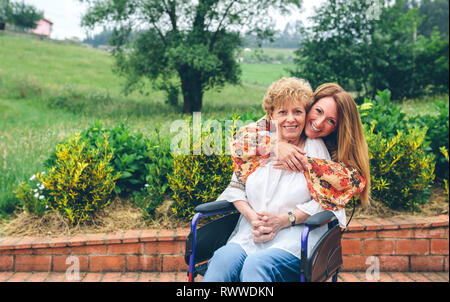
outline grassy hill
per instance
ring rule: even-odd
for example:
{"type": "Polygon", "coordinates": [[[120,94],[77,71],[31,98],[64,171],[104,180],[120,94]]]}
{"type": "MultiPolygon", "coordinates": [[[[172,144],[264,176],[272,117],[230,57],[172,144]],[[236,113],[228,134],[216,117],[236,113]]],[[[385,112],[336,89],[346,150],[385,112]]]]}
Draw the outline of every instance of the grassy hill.
{"type": "MultiPolygon", "coordinates": [[[[80,45],[37,38],[32,36],[7,33],[1,33],[0,38],[0,216],[5,213],[11,213],[17,203],[13,191],[18,183],[29,178],[32,174],[43,170],[43,162],[57,143],[66,136],[85,129],[97,119],[107,126],[114,126],[123,121],[133,130],[149,136],[157,125],[161,125],[163,131],[169,131],[170,124],[175,120],[186,118],[179,111],[165,104],[164,96],[161,92],[148,89],[148,96],[136,93],[126,96],[121,93],[123,79],[117,76],[113,70],[114,61],[109,53],[80,45]]],[[[228,116],[233,113],[246,112],[250,110],[260,112],[262,98],[269,84],[280,77],[288,75],[284,69],[287,64],[242,64],[242,85],[238,86],[227,85],[219,91],[216,90],[205,92],[202,116],[228,116]]]]}
{"type": "MultiPolygon", "coordinates": [[[[113,71],[113,57],[107,52],[71,43],[48,40],[44,40],[30,36],[16,35],[5,33],[0,37],[0,57],[4,58],[0,63],[0,75],[7,84],[17,81],[23,81],[45,89],[59,89],[65,86],[74,86],[79,90],[106,90],[111,94],[121,94],[123,79],[117,76],[113,71]]],[[[281,76],[285,76],[289,74],[284,70],[289,64],[242,64],[242,78],[244,83],[250,83],[259,86],[266,86],[281,76]]],[[[277,55],[281,50],[277,52],[270,51],[269,55],[277,55]]],[[[139,98],[137,93],[134,97],[139,98]]],[[[157,93],[152,90],[152,94],[157,93]]]]}
{"type": "Polygon", "coordinates": [[[29,79],[46,88],[58,88],[67,85],[75,85],[82,89],[96,88],[101,89],[109,89],[116,92],[119,92],[120,79],[114,75],[111,69],[112,59],[108,53],[74,44],[39,39],[31,36],[5,34],[0,39],[0,57],[7,58],[0,63],[1,72],[3,76],[11,77],[11,80],[24,79],[29,79]]]}

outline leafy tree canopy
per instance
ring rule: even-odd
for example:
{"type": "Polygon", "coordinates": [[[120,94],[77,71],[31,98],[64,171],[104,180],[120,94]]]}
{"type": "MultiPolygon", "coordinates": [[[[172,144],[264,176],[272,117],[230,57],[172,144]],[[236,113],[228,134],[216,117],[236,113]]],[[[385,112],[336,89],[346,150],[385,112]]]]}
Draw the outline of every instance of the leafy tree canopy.
{"type": "Polygon", "coordinates": [[[19,27],[26,28],[34,28],[38,27],[36,22],[43,18],[43,12],[38,10],[35,6],[26,4],[23,2],[11,2],[8,0],[0,0],[0,18],[2,13],[2,8],[3,6],[7,17],[5,21],[9,22],[19,27]]]}
{"type": "Polygon", "coordinates": [[[203,94],[206,90],[216,87],[221,87],[226,83],[238,84],[240,80],[240,68],[235,59],[235,51],[241,43],[241,32],[256,33],[261,40],[272,35],[273,21],[270,16],[270,10],[274,9],[286,14],[291,10],[301,7],[301,0],[133,0],[79,0],[89,4],[89,8],[81,24],[88,28],[102,25],[114,29],[110,43],[114,48],[113,54],[116,59],[117,70],[127,78],[126,91],[143,87],[143,79],[147,78],[158,88],[173,96],[173,90],[181,91],[184,100],[183,111],[188,113],[201,110],[203,94]],[[134,39],[130,38],[132,32],[134,39]]]}
{"type": "Polygon", "coordinates": [[[398,100],[404,98],[419,97],[428,93],[440,93],[448,91],[448,37],[442,37],[436,30],[428,37],[418,34],[418,30],[424,17],[419,15],[418,8],[413,6],[406,0],[390,1],[386,0],[368,1],[327,0],[318,9],[312,19],[312,26],[304,30],[304,37],[294,60],[297,69],[291,71],[292,75],[306,78],[315,87],[325,82],[337,82],[348,90],[357,92],[360,100],[365,96],[373,98],[378,90],[390,89],[393,99],[398,100]]]}

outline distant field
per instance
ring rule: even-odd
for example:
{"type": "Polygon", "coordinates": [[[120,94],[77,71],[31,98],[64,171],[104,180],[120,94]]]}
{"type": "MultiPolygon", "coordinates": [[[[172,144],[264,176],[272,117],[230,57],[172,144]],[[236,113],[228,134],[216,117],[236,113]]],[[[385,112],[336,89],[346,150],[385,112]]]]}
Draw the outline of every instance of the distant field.
{"type": "Polygon", "coordinates": [[[242,81],[247,83],[256,84],[268,87],[271,83],[278,79],[282,77],[288,77],[289,73],[285,68],[292,68],[292,65],[288,64],[281,64],[259,63],[253,64],[242,64],[242,81]]]}

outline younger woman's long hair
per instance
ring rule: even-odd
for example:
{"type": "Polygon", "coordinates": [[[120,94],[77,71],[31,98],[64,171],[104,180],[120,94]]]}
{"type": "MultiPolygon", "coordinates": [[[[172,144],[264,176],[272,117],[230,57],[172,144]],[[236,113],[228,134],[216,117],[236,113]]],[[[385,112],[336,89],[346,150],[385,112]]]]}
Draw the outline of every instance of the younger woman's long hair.
{"type": "Polygon", "coordinates": [[[363,206],[370,206],[370,167],[368,149],[367,143],[365,138],[361,121],[355,101],[344,89],[337,84],[333,83],[326,83],[319,86],[314,93],[314,103],[325,97],[331,97],[336,101],[338,112],[338,125],[336,130],[331,134],[324,138],[325,143],[329,149],[333,160],[343,162],[356,168],[366,178],[366,185],[363,192],[360,193],[360,198],[363,206]]]}

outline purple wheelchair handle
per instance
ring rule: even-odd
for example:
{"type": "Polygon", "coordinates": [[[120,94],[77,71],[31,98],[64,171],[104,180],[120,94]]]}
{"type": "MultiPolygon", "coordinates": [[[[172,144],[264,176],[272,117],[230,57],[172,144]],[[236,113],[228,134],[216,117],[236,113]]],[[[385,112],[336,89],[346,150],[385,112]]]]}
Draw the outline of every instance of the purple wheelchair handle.
{"type": "Polygon", "coordinates": [[[305,269],[307,269],[303,266],[306,264],[307,254],[308,242],[308,238],[310,231],[310,227],[305,225],[305,226],[302,233],[301,242],[301,259],[300,278],[300,282],[306,282],[304,274],[305,274],[305,269]]]}
{"type": "Polygon", "coordinates": [[[194,282],[193,275],[194,271],[195,261],[196,241],[196,232],[198,220],[203,217],[225,214],[230,212],[230,210],[226,210],[224,211],[220,211],[205,213],[200,212],[195,214],[192,220],[191,224],[192,242],[193,242],[192,253],[190,256],[189,261],[189,282],[194,282]]]}

